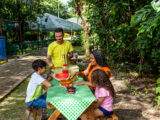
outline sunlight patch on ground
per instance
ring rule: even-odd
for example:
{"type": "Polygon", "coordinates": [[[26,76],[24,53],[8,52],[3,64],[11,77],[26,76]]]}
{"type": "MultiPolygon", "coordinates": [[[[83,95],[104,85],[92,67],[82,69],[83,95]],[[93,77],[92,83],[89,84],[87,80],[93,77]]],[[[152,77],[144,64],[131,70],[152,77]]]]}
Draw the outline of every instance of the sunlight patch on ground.
{"type": "MultiPolygon", "coordinates": [[[[28,57],[24,57],[20,60],[34,60],[38,58],[42,58],[42,56],[35,56],[37,57],[33,56],[26,56],[28,57]]],[[[43,59],[45,58],[47,57],[43,57],[43,59]]]]}
{"type": "Polygon", "coordinates": [[[0,79],[4,79],[6,77],[0,77],[0,79]]]}
{"type": "Polygon", "coordinates": [[[131,72],[127,74],[130,75],[134,77],[138,77],[140,75],[136,72],[131,72]]]}
{"type": "Polygon", "coordinates": [[[16,79],[21,80],[21,76],[12,76],[9,78],[14,79],[16,79]]]}
{"type": "Polygon", "coordinates": [[[1,108],[1,112],[10,110],[10,108],[1,108]]]}
{"type": "Polygon", "coordinates": [[[13,120],[14,117],[14,120],[21,120],[23,117],[26,107],[25,100],[26,94],[26,90],[28,83],[28,82],[30,78],[28,78],[28,79],[24,81],[21,85],[6,98],[0,103],[0,117],[1,115],[0,119],[5,120],[13,120]]]}

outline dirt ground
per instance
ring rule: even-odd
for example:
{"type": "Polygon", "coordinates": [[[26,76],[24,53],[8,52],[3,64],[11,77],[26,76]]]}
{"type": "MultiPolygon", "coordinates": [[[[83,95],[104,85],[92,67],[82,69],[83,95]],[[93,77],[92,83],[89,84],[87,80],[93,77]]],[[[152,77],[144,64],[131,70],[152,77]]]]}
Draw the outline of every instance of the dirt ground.
{"type": "Polygon", "coordinates": [[[115,111],[119,117],[120,120],[160,120],[160,111],[152,107],[150,103],[146,101],[146,99],[142,96],[138,94],[134,95],[132,95],[128,88],[125,86],[123,81],[114,76],[112,76],[111,80],[116,91],[116,95],[117,94],[115,99],[114,108],[115,111]]]}

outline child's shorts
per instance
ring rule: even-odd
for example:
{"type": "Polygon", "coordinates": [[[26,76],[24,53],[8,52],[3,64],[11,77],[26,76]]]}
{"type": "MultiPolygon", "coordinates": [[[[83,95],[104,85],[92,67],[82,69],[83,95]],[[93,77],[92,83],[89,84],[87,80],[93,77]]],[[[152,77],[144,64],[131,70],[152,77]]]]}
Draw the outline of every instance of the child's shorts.
{"type": "Polygon", "coordinates": [[[26,102],[27,106],[31,106],[38,107],[46,108],[46,94],[43,94],[43,95],[37,98],[32,101],[28,102],[26,102]]]}
{"type": "Polygon", "coordinates": [[[112,111],[108,111],[102,107],[100,105],[99,110],[103,112],[103,116],[107,116],[113,113],[112,111]]]}

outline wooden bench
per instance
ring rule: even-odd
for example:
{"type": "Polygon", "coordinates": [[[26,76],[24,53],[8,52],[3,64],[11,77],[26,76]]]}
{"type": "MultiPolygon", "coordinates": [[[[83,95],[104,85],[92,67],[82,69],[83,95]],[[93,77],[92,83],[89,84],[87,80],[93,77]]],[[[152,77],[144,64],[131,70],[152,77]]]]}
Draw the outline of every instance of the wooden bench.
{"type": "Polygon", "coordinates": [[[25,112],[23,120],[41,120],[42,119],[41,108],[37,107],[30,107],[28,106],[25,112]]]}
{"type": "Polygon", "coordinates": [[[100,120],[114,120],[118,120],[118,116],[114,113],[111,114],[111,115],[103,117],[100,117],[100,120]],[[111,118],[112,119],[110,119],[110,118],[111,118]]]}
{"type": "MultiPolygon", "coordinates": [[[[87,114],[85,116],[83,115],[85,118],[86,116],[88,120],[95,120],[94,115],[94,111],[96,107],[95,108],[95,103],[91,103],[93,104],[91,105],[85,110],[83,114],[87,114]]],[[[111,115],[103,117],[99,117],[100,120],[118,120],[118,116],[114,113],[111,114],[111,115]]],[[[81,116],[81,117],[82,117],[83,116],[81,116]]],[[[82,120],[83,120],[83,119],[82,118],[82,120]]]]}

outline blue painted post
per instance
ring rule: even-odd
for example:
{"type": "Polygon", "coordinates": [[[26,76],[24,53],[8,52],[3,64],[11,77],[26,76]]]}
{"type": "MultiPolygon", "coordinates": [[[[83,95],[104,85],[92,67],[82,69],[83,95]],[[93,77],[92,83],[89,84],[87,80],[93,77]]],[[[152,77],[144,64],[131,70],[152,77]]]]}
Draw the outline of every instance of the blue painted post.
{"type": "Polygon", "coordinates": [[[0,60],[6,59],[6,49],[5,40],[5,36],[0,36],[0,60]]]}

